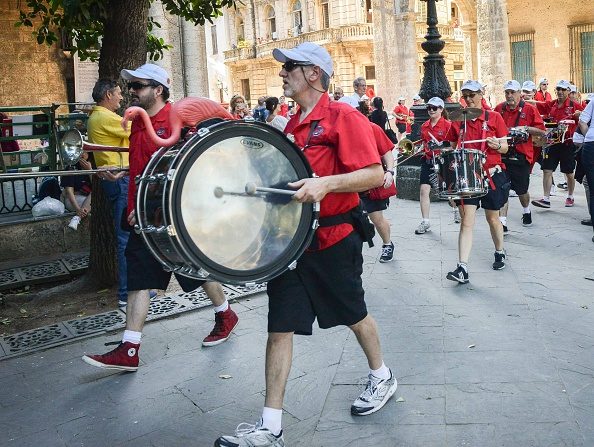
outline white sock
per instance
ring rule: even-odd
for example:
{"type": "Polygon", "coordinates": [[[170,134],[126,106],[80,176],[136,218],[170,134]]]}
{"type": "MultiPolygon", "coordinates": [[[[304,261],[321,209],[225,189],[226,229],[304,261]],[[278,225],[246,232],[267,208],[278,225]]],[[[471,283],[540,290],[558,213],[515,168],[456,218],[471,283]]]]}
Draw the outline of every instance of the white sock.
{"type": "Polygon", "coordinates": [[[502,224],[502,225],[506,225],[507,221],[507,217],[505,216],[500,216],[499,219],[502,224]]]}
{"type": "Polygon", "coordinates": [[[135,344],[140,344],[142,333],[140,332],[133,331],[129,330],[125,330],[123,336],[122,341],[123,343],[128,342],[135,344]]]}
{"type": "Polygon", "coordinates": [[[278,436],[280,434],[282,427],[282,409],[276,409],[268,407],[264,407],[262,414],[262,427],[266,428],[271,431],[274,435],[278,436]]]}
{"type": "Polygon", "coordinates": [[[530,210],[530,206],[523,208],[523,212],[524,214],[532,212],[530,210]]]}
{"type": "Polygon", "coordinates": [[[496,250],[496,253],[501,254],[505,254],[505,250],[496,250]]]}
{"type": "Polygon", "coordinates": [[[572,195],[568,195],[569,200],[570,199],[573,199],[575,197],[572,195]]]}
{"type": "Polygon", "coordinates": [[[380,379],[389,379],[391,374],[389,368],[382,361],[382,366],[378,369],[376,370],[370,369],[370,373],[374,376],[380,379]]]}
{"type": "Polygon", "coordinates": [[[229,304],[227,300],[225,299],[224,303],[219,306],[215,306],[214,309],[215,313],[222,312],[226,311],[229,307],[229,304]]]}
{"type": "Polygon", "coordinates": [[[468,268],[467,264],[468,263],[460,262],[458,264],[459,267],[462,267],[465,272],[468,273],[468,268]]]}
{"type": "Polygon", "coordinates": [[[550,196],[543,196],[543,200],[548,201],[550,201],[550,196]]]}
{"type": "Polygon", "coordinates": [[[428,218],[424,218],[422,219],[423,223],[429,224],[430,223],[430,219],[428,218]]]}

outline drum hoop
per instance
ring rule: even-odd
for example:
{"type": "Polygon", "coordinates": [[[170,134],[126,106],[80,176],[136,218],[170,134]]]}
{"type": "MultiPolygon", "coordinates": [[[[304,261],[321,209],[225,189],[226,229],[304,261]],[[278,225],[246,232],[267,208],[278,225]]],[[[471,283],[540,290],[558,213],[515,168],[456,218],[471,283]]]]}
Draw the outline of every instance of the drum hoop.
{"type": "MultiPolygon", "coordinates": [[[[209,273],[212,278],[231,283],[239,284],[247,282],[264,282],[283,272],[290,263],[300,257],[303,252],[310,244],[314,234],[315,223],[318,217],[317,207],[311,203],[304,203],[299,223],[296,232],[305,232],[306,236],[299,245],[294,238],[274,264],[287,266],[283,269],[273,269],[269,266],[241,272],[227,268],[213,261],[204,254],[190,237],[181,221],[181,216],[172,210],[171,215],[179,245],[189,262],[203,268],[209,273]]],[[[241,136],[262,137],[262,131],[276,139],[283,144],[285,148],[290,149],[282,153],[290,160],[301,161],[300,168],[293,164],[299,178],[312,177],[313,173],[308,161],[300,149],[286,138],[282,132],[264,123],[239,121],[225,121],[209,127],[209,132],[198,139],[184,152],[175,170],[168,193],[170,204],[180,203],[182,191],[177,185],[184,178],[199,156],[215,144],[225,139],[241,136]]]]}

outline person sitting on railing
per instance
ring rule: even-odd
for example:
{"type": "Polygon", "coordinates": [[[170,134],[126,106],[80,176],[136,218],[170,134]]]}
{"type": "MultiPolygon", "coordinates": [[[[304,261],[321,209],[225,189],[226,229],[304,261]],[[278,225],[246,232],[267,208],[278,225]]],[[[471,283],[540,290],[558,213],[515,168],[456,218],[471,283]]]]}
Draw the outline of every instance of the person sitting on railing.
{"type": "MultiPolygon", "coordinates": [[[[62,195],[62,199],[67,210],[78,213],[70,220],[68,227],[76,231],[81,220],[89,216],[91,208],[91,180],[89,175],[74,175],[70,176],[61,176],[61,185],[64,189],[62,195]]],[[[84,152],[75,169],[80,170],[88,170],[92,168],[88,153],[84,152]]]]}

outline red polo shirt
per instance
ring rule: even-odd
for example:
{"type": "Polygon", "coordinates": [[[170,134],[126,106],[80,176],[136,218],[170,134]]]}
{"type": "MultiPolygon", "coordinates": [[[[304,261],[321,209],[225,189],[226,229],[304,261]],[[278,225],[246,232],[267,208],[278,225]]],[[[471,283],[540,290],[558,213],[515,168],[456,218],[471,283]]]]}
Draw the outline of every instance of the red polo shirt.
{"type": "Polygon", "coordinates": [[[551,95],[548,91],[543,95],[542,91],[539,90],[535,93],[534,100],[537,101],[547,102],[552,100],[552,96],[551,95]]]}
{"type": "Polygon", "coordinates": [[[376,124],[372,122],[370,122],[376,144],[377,150],[380,157],[393,150],[395,146],[390,139],[386,135],[384,130],[376,124]]]}
{"type": "Polygon", "coordinates": [[[428,143],[434,139],[428,134],[431,133],[435,138],[439,142],[446,140],[446,136],[451,126],[451,122],[442,116],[434,126],[432,126],[430,120],[428,120],[422,124],[421,129],[421,140],[425,143],[423,147],[424,153],[423,158],[431,158],[434,151],[436,155],[440,153],[440,150],[431,151],[428,147],[428,143]]]}
{"type": "Polygon", "coordinates": [[[401,105],[399,104],[395,106],[394,111],[393,109],[394,114],[397,114],[405,116],[405,118],[403,119],[396,117],[396,122],[400,124],[404,124],[408,122],[407,118],[406,117],[409,116],[409,110],[405,105],[401,105]]]}
{"type": "MultiPolygon", "coordinates": [[[[508,129],[518,126],[526,126],[535,127],[545,131],[544,123],[537,109],[530,104],[526,103],[522,100],[514,110],[510,109],[506,102],[496,105],[495,111],[501,114],[508,129]]],[[[534,153],[532,141],[532,137],[530,135],[527,142],[516,145],[516,150],[525,155],[527,160],[530,164],[534,164],[534,153]]]]}
{"type": "Polygon", "coordinates": [[[549,116],[553,121],[558,123],[563,120],[573,120],[574,124],[568,126],[568,129],[566,135],[566,140],[571,139],[577,127],[578,118],[574,117],[574,113],[579,110],[584,110],[581,104],[567,98],[560,106],[556,100],[553,100],[545,102],[537,102],[536,106],[538,110],[542,115],[549,116]]]}
{"type": "MultiPolygon", "coordinates": [[[[478,119],[466,121],[467,130],[465,140],[476,140],[491,137],[506,137],[508,132],[504,121],[500,114],[494,111],[488,111],[489,118],[484,131],[485,119],[485,109],[482,114],[478,119]]],[[[486,142],[478,143],[465,144],[465,149],[476,149],[481,150],[486,153],[486,162],[483,169],[487,170],[497,165],[506,168],[501,159],[501,154],[495,150],[491,149],[486,142]]],[[[454,121],[451,126],[445,138],[460,147],[461,127],[464,123],[460,121],[454,121]]]]}
{"type": "MultiPolygon", "coordinates": [[[[151,140],[145,130],[145,126],[140,116],[137,116],[132,123],[130,138],[129,155],[129,166],[130,182],[128,192],[128,213],[135,209],[136,190],[135,177],[143,172],[153,153],[157,151],[160,147],[151,140]]],[[[169,116],[170,115],[171,103],[168,102],[157,114],[150,118],[153,127],[160,138],[168,138],[172,132],[169,116]]]]}
{"type": "MultiPolygon", "coordinates": [[[[301,110],[289,120],[284,132],[294,136],[296,144],[301,147],[315,174],[321,177],[352,172],[380,162],[375,139],[368,119],[357,110],[345,103],[330,100],[328,95],[322,95],[314,108],[300,124],[301,110]],[[312,121],[318,122],[305,149],[312,121]]],[[[344,213],[358,205],[359,201],[358,192],[349,193],[328,193],[320,204],[320,217],[326,217],[344,213]]],[[[317,233],[320,249],[328,248],[348,236],[354,230],[350,224],[340,224],[335,226],[318,228],[317,233]]]]}

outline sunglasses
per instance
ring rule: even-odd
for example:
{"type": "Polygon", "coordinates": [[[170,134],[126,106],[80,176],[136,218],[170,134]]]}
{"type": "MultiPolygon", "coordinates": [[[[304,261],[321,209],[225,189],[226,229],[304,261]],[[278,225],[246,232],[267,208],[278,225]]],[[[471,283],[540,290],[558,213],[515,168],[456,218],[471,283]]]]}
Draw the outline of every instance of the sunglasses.
{"type": "Polygon", "coordinates": [[[558,87],[557,86],[556,91],[560,92],[558,91],[565,91],[569,90],[564,88],[558,87]]]}
{"type": "Polygon", "coordinates": [[[288,60],[281,66],[286,72],[290,72],[292,71],[298,67],[312,66],[314,65],[308,62],[300,62],[288,60]]]}
{"type": "Polygon", "coordinates": [[[428,111],[436,111],[440,108],[439,107],[431,105],[428,105],[427,108],[428,111]]]}
{"type": "Polygon", "coordinates": [[[473,98],[479,93],[470,93],[468,94],[462,94],[462,97],[466,99],[469,98],[473,98]]]}
{"type": "Polygon", "coordinates": [[[136,90],[141,90],[147,87],[154,87],[156,86],[151,83],[146,84],[137,81],[126,83],[129,90],[131,89],[136,90]]]}
{"type": "Polygon", "coordinates": [[[544,83],[540,85],[546,86],[550,85],[548,83],[544,83]]]}

